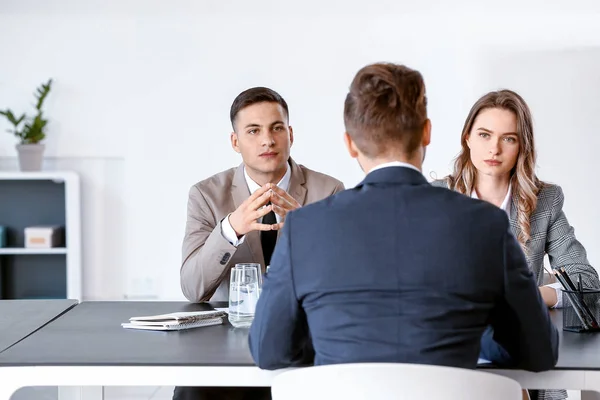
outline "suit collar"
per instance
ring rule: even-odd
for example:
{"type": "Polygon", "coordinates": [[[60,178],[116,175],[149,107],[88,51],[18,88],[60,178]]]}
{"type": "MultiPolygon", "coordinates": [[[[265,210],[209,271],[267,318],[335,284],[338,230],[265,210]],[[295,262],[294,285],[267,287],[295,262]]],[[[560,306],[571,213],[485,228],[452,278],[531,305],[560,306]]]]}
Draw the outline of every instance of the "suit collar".
{"type": "MultiPolygon", "coordinates": [[[[291,167],[288,162],[287,166],[286,171],[284,175],[281,179],[276,185],[280,188],[286,191],[289,191],[289,187],[291,176],[291,167]]],[[[249,189],[249,192],[252,193],[260,189],[260,185],[253,180],[248,174],[247,170],[244,166],[242,169],[244,174],[245,181],[249,189]]]]}
{"type": "Polygon", "coordinates": [[[232,182],[232,196],[234,204],[235,210],[250,196],[250,192],[244,176],[244,165],[242,162],[237,168],[234,174],[232,182]]]}
{"type": "Polygon", "coordinates": [[[389,162],[386,162],[378,165],[372,168],[369,172],[370,173],[375,171],[376,170],[385,168],[390,167],[404,167],[408,168],[413,169],[418,172],[421,173],[421,172],[418,168],[413,165],[412,164],[400,161],[393,161],[389,162]]]}
{"type": "MultiPolygon", "coordinates": [[[[513,208],[514,201],[512,193],[512,184],[509,184],[508,190],[502,203],[499,208],[500,208],[508,213],[507,214],[510,218],[513,208]]],[[[470,196],[472,198],[479,199],[476,189],[472,189],[470,196]]]]}
{"type": "MultiPolygon", "coordinates": [[[[300,204],[304,204],[307,189],[305,188],[306,178],[304,172],[300,166],[290,157],[288,162],[291,168],[291,174],[288,191],[300,204]]],[[[232,194],[234,199],[234,203],[236,208],[248,197],[251,195],[245,178],[244,169],[244,164],[242,163],[237,167],[232,180],[232,194]]]]}
{"type": "Polygon", "coordinates": [[[405,167],[395,166],[375,170],[367,174],[363,181],[356,186],[359,187],[369,184],[386,183],[393,183],[413,185],[429,184],[425,178],[421,173],[414,169],[405,167]]]}

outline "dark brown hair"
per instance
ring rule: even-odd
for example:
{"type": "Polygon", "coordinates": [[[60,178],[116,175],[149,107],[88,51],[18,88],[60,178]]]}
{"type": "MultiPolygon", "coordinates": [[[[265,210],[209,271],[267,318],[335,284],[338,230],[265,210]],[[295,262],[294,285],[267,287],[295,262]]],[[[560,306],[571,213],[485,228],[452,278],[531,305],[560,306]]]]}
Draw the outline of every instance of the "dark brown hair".
{"type": "Polygon", "coordinates": [[[409,156],[418,148],[421,141],[424,127],[427,120],[427,103],[424,81],[420,73],[405,66],[389,63],[377,63],[362,68],[356,75],[351,84],[350,89],[345,101],[344,118],[346,130],[362,153],[371,158],[394,152],[401,152],[409,156]]]}
{"type": "Polygon", "coordinates": [[[238,113],[244,108],[257,103],[266,102],[271,102],[278,103],[284,110],[287,118],[289,119],[289,115],[288,106],[285,100],[278,93],[271,89],[264,87],[254,87],[244,91],[237,96],[233,102],[230,111],[230,118],[233,129],[235,130],[235,119],[238,113]]]}

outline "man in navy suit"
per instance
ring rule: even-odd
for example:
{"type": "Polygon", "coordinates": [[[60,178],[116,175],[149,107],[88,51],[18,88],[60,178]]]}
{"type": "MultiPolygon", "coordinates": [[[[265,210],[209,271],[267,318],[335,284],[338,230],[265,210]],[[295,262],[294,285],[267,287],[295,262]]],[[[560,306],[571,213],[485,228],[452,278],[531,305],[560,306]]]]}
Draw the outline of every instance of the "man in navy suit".
{"type": "Polygon", "coordinates": [[[421,172],[426,147],[430,142],[431,124],[427,116],[425,86],[420,73],[401,65],[375,64],[361,69],[354,78],[345,102],[345,140],[350,156],[357,159],[366,176],[356,187],[290,213],[277,244],[258,304],[249,340],[252,355],[258,366],[264,369],[275,369],[310,363],[317,365],[362,362],[393,362],[430,364],[470,368],[476,368],[482,334],[489,324],[493,329],[495,341],[504,348],[516,367],[533,371],[547,370],[554,366],[558,357],[558,333],[553,326],[520,246],[510,231],[506,213],[493,205],[429,184],[421,172]]]}

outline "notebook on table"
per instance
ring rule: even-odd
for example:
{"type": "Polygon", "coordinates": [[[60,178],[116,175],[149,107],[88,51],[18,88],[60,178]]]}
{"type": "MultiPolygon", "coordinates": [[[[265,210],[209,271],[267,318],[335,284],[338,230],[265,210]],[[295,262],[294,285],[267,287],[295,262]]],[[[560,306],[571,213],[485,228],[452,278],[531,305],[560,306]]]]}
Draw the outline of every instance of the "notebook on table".
{"type": "Polygon", "coordinates": [[[171,331],[223,324],[223,319],[227,314],[222,311],[212,310],[210,311],[180,312],[148,316],[134,317],[130,318],[128,323],[121,323],[122,327],[128,329],[150,330],[171,331]]]}

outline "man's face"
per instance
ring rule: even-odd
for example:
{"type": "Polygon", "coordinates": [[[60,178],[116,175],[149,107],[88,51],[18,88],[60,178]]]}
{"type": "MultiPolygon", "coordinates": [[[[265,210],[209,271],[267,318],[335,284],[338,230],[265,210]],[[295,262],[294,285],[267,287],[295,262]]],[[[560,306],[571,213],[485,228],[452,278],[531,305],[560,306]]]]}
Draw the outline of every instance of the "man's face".
{"type": "Polygon", "coordinates": [[[290,149],[293,142],[293,132],[284,109],[277,102],[261,102],[246,107],[239,111],[234,122],[234,131],[231,135],[232,146],[234,150],[242,155],[243,162],[247,168],[260,174],[276,174],[285,169],[290,155],[290,149]]]}

